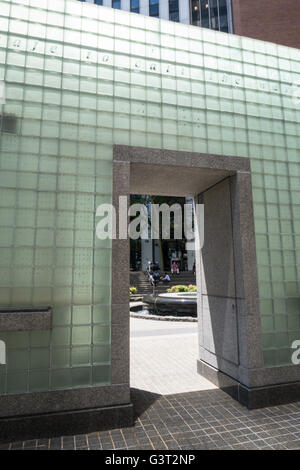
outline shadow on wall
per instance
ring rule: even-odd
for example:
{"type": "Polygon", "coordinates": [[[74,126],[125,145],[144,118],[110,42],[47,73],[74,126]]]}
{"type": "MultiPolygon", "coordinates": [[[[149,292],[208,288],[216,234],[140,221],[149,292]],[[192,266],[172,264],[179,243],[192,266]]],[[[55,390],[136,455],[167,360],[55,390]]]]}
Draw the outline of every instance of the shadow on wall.
{"type": "Polygon", "coordinates": [[[233,234],[232,222],[230,178],[228,178],[201,194],[205,209],[204,244],[202,251],[202,262],[201,289],[203,306],[202,317],[199,324],[200,332],[200,358],[217,368],[222,370],[222,365],[223,359],[238,367],[239,359],[237,329],[237,308],[235,280],[233,234]]]}

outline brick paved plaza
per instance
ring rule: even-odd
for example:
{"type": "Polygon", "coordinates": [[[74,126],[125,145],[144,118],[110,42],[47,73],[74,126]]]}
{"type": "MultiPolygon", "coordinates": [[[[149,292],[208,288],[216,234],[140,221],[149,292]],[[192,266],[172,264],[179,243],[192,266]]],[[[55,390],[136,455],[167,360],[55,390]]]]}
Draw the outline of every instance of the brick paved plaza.
{"type": "Polygon", "coordinates": [[[0,447],[7,449],[88,449],[93,450],[110,449],[155,449],[159,450],[172,449],[300,449],[300,403],[249,411],[220,390],[213,390],[162,396],[153,393],[140,391],[133,389],[132,396],[136,412],[136,422],[134,427],[83,435],[34,440],[6,445],[0,447]]]}
{"type": "Polygon", "coordinates": [[[131,371],[132,399],[135,410],[135,427],[99,432],[86,435],[61,437],[18,442],[2,445],[1,449],[37,449],[41,450],[74,449],[106,450],[121,449],[154,449],[158,450],[177,449],[300,449],[300,403],[279,406],[255,410],[248,410],[212,384],[196,374],[196,323],[167,322],[131,319],[131,371]]]}
{"type": "Polygon", "coordinates": [[[216,388],[213,384],[198,374],[196,366],[197,354],[197,322],[193,322],[148,320],[131,318],[131,356],[130,360],[131,368],[131,387],[156,393],[163,395],[167,395],[185,392],[205,390],[216,388]]]}

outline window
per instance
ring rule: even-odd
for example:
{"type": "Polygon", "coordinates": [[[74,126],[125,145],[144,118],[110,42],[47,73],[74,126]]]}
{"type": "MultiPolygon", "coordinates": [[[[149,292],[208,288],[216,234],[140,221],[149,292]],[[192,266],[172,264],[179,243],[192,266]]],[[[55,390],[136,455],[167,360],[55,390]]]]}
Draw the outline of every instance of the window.
{"type": "Polygon", "coordinates": [[[170,20],[179,22],[179,0],[169,0],[169,18],[170,20]]]}
{"type": "Polygon", "coordinates": [[[219,19],[218,4],[218,0],[210,0],[209,5],[210,10],[209,13],[209,20],[210,24],[209,26],[210,28],[215,30],[219,30],[219,19]]]}
{"type": "MultiPolygon", "coordinates": [[[[99,5],[103,5],[103,0],[93,0],[92,4],[93,3],[99,5]]],[[[86,0],[80,0],[78,1],[86,2],[86,0]]]]}
{"type": "Polygon", "coordinates": [[[219,10],[220,26],[220,30],[226,32],[230,31],[229,30],[228,13],[227,5],[227,1],[225,0],[219,0],[219,10]]]}
{"type": "Polygon", "coordinates": [[[112,0],[112,8],[119,9],[121,9],[121,0],[112,0]]]}
{"type": "Polygon", "coordinates": [[[153,17],[158,17],[159,15],[159,0],[149,0],[149,15],[153,17]]]}
{"type": "Polygon", "coordinates": [[[131,0],[130,5],[130,11],[135,13],[139,13],[139,0],[131,0]]]}
{"type": "Polygon", "coordinates": [[[200,6],[201,22],[201,26],[205,28],[209,28],[210,27],[209,16],[209,0],[200,0],[200,6]]]}
{"type": "Polygon", "coordinates": [[[191,6],[191,24],[220,31],[229,32],[228,13],[228,0],[191,0],[190,4],[191,6]]]}
{"type": "Polygon", "coordinates": [[[193,25],[200,26],[200,13],[199,0],[192,0],[191,5],[191,21],[193,25]]]}

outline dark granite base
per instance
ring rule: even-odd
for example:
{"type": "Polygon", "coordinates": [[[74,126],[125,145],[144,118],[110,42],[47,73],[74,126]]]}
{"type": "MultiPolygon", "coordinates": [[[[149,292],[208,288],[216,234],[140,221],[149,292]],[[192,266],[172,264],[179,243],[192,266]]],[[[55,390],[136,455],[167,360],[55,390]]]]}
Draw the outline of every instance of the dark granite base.
{"type": "Polygon", "coordinates": [[[27,416],[12,418],[0,418],[0,443],[4,443],[13,441],[53,437],[65,435],[83,434],[116,428],[133,426],[134,422],[133,405],[128,404],[118,406],[56,413],[27,416]]]}
{"type": "Polygon", "coordinates": [[[249,409],[254,409],[285,404],[300,401],[300,382],[288,383],[276,385],[272,385],[261,387],[249,388],[223,373],[203,362],[199,360],[197,362],[197,367],[198,373],[205,377],[220,388],[249,409]]]}

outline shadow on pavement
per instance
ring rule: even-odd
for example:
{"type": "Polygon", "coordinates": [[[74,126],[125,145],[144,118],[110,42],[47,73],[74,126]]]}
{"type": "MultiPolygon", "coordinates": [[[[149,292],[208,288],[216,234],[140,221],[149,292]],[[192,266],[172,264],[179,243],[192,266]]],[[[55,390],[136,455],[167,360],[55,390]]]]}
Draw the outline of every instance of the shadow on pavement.
{"type": "Polygon", "coordinates": [[[134,408],[134,418],[135,420],[139,417],[158,400],[163,396],[152,392],[134,388],[131,388],[131,398],[134,408]]]}

